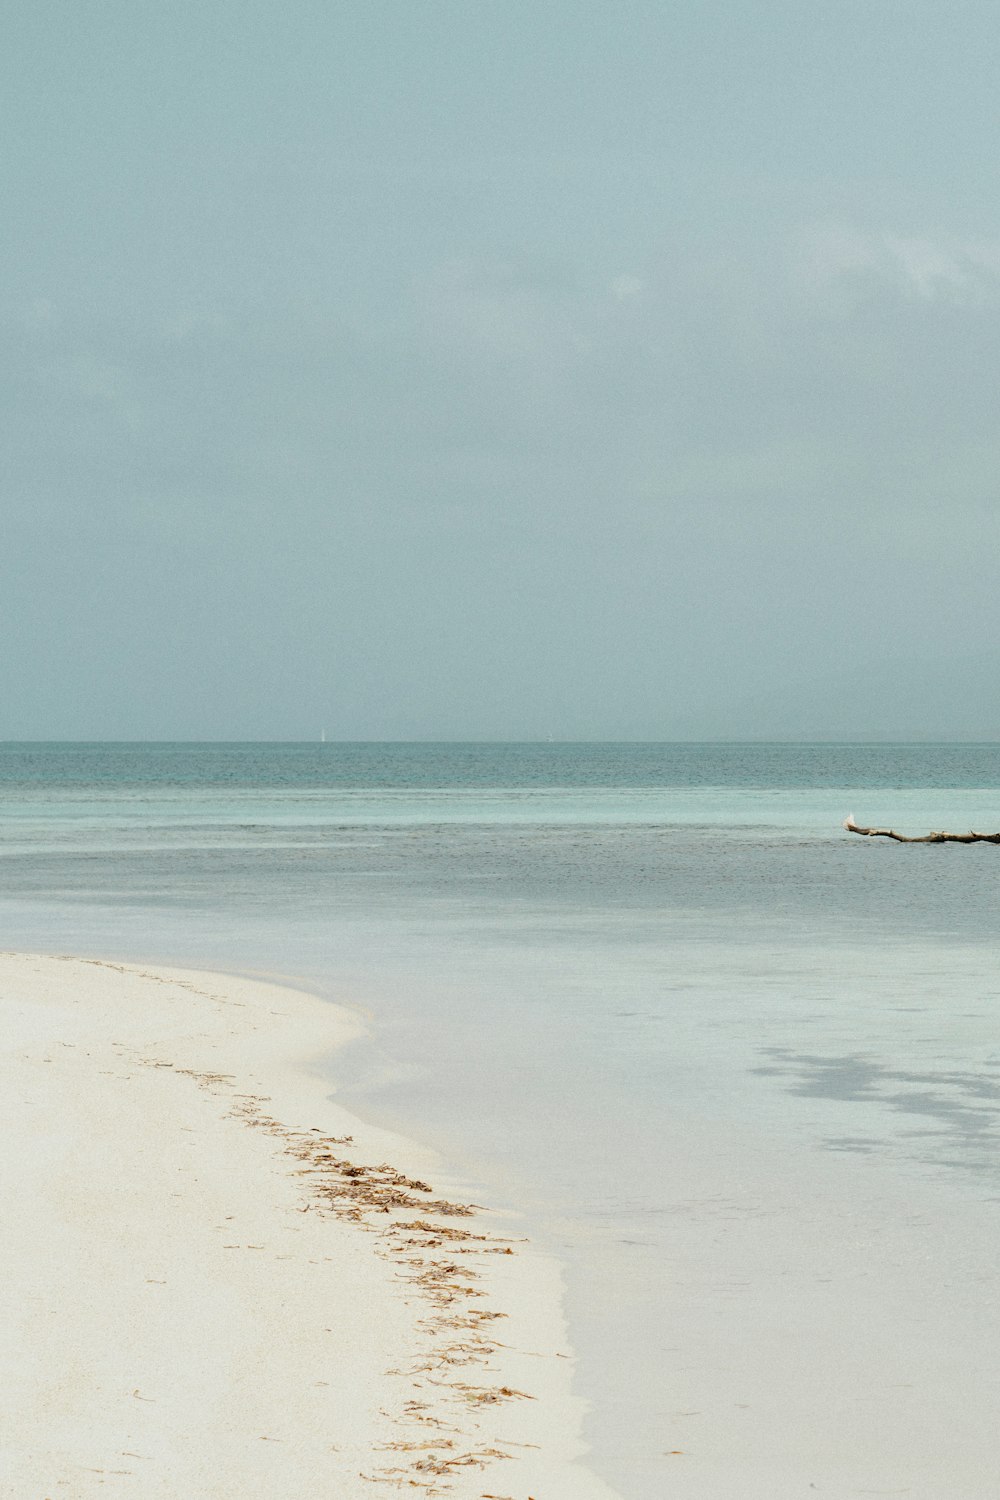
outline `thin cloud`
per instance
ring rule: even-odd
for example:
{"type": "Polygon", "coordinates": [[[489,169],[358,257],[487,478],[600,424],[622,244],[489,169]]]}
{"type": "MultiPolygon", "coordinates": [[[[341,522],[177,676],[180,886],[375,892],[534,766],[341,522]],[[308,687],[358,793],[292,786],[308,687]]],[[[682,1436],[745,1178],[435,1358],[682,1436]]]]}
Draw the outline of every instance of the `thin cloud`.
{"type": "Polygon", "coordinates": [[[900,234],[889,231],[870,231],[847,225],[827,225],[810,228],[804,237],[803,273],[806,284],[820,290],[877,284],[893,289],[898,295],[916,301],[972,305],[1000,301],[1000,240],[900,234]]]}
{"type": "Polygon", "coordinates": [[[612,281],[611,286],[612,295],[619,301],[625,301],[640,295],[644,289],[645,284],[642,279],[633,275],[620,275],[612,281]]]}

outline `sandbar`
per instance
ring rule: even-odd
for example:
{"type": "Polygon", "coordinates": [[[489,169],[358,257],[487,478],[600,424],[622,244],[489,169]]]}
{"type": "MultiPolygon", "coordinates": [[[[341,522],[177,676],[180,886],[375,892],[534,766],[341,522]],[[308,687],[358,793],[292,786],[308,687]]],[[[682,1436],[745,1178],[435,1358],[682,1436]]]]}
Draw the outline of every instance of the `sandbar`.
{"type": "Polygon", "coordinates": [[[359,1034],[355,1013],[291,988],[254,979],[66,957],[0,954],[2,1246],[0,1371],[5,1405],[0,1491],[11,1500],[128,1496],[141,1500],[297,1500],[405,1494],[493,1500],[616,1500],[585,1464],[557,1262],[527,1244],[516,1221],[475,1207],[431,1151],[352,1117],[332,1098],[321,1061],[359,1034]]]}

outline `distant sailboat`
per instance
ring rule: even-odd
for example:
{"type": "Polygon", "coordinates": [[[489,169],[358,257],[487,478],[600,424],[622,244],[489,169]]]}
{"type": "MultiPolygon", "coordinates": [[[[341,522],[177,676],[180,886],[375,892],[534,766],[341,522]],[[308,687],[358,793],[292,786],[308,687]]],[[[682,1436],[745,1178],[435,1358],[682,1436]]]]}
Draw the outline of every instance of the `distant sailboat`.
{"type": "Polygon", "coordinates": [[[326,732],[324,727],[321,732],[321,743],[326,744],[326,732]]]}

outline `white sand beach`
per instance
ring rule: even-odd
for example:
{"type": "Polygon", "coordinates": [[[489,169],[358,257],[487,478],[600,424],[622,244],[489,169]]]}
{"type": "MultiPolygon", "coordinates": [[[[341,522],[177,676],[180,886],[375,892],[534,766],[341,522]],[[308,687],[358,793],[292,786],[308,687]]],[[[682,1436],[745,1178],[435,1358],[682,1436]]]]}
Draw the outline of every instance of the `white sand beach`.
{"type": "Polygon", "coordinates": [[[2,1032],[2,1365],[5,1413],[0,1489],[7,1500],[120,1495],[143,1500],[291,1500],[403,1493],[511,1500],[613,1500],[612,1492],[579,1462],[581,1405],[573,1396],[558,1264],[530,1249],[514,1224],[468,1207],[432,1156],[411,1142],[362,1124],[332,1101],[316,1063],[358,1032],[353,1014],[298,991],[228,976],[10,953],[0,957],[2,1032]]]}

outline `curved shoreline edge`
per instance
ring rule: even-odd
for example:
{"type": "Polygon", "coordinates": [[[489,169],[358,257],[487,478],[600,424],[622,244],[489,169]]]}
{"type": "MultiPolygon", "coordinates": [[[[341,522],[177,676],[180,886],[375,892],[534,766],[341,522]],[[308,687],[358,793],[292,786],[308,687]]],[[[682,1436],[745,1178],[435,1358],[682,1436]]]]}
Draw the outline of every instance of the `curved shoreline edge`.
{"type": "Polygon", "coordinates": [[[361,1031],[356,1016],[308,993],[226,975],[61,957],[0,954],[4,1202],[14,1207],[0,1227],[7,1425],[0,1486],[9,1497],[179,1496],[280,1500],[299,1494],[336,1494],[344,1500],[387,1493],[525,1500],[615,1500],[613,1492],[580,1463],[582,1402],[571,1393],[558,1263],[531,1250],[504,1221],[468,1205],[442,1179],[441,1164],[418,1144],[362,1123],[335,1102],[317,1064],[361,1031]]]}
{"type": "Polygon", "coordinates": [[[0,953],[2,1188],[11,1211],[0,1225],[7,1435],[0,1476],[11,1500],[120,1495],[153,1500],[191,1493],[207,1500],[283,1500],[298,1494],[336,1494],[340,1500],[397,1492],[480,1500],[618,1500],[580,1461],[583,1403],[572,1394],[558,1263],[522,1241],[508,1221],[471,1205],[448,1184],[437,1159],[418,1144],[359,1121],[331,1099],[318,1062],[359,1033],[353,1014],[305,992],[234,976],[77,958],[0,953]]]}

